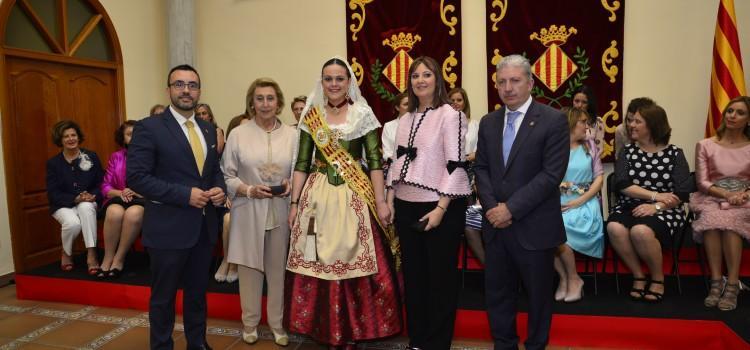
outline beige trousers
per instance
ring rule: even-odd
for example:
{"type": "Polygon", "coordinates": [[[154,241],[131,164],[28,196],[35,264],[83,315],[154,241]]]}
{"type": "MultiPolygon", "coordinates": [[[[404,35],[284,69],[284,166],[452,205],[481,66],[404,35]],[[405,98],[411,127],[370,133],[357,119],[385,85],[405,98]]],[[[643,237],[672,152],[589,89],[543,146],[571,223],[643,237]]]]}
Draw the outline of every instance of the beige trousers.
{"type": "Polygon", "coordinates": [[[262,305],[262,296],[264,277],[267,281],[267,303],[266,308],[268,324],[272,329],[283,330],[284,296],[284,278],[289,236],[284,234],[280,228],[265,231],[264,248],[264,271],[238,264],[238,269],[242,317],[242,321],[246,332],[250,332],[257,327],[261,319],[262,305]]]}

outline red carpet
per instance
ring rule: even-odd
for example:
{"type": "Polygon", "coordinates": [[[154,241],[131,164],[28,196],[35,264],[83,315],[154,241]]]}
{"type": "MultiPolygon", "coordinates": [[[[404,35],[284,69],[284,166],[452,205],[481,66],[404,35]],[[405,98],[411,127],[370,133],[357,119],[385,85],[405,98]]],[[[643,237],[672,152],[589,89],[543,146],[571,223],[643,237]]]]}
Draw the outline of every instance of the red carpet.
{"type": "MultiPolygon", "coordinates": [[[[550,344],[560,346],[655,349],[693,349],[698,345],[702,349],[750,349],[750,345],[744,341],[722,322],[714,321],[597,316],[570,315],[556,314],[553,319],[550,344]]],[[[17,295],[19,299],[28,299],[130,309],[148,311],[149,288],[142,286],[25,275],[16,275],[17,295]]],[[[471,339],[491,339],[485,311],[458,310],[456,325],[454,336],[471,339]]],[[[235,294],[208,293],[209,317],[240,320],[239,296],[235,294]]],[[[526,334],[526,314],[521,312],[518,316],[519,334],[523,340],[526,334]]],[[[177,296],[178,312],[181,312],[181,295],[177,296]]]]}

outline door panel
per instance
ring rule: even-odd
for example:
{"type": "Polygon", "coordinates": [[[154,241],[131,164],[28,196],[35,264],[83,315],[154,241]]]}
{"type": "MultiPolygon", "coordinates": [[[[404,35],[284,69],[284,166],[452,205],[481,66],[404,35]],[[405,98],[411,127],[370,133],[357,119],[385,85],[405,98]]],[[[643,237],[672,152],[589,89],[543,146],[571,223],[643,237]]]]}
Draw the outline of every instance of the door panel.
{"type": "Polygon", "coordinates": [[[6,166],[9,202],[18,204],[9,213],[14,216],[11,220],[16,273],[58,260],[60,255],[60,225],[50,216],[46,192],[46,160],[61,151],[51,140],[51,128],[57,122],[64,119],[72,119],[79,124],[85,137],[82,147],[92,150],[98,154],[104,168],[110,154],[117,149],[112,134],[121,121],[117,115],[117,92],[115,71],[111,69],[85,67],[13,57],[7,57],[8,85],[10,92],[8,118],[10,134],[9,142],[16,147],[4,149],[6,153],[12,153],[6,166]]]}

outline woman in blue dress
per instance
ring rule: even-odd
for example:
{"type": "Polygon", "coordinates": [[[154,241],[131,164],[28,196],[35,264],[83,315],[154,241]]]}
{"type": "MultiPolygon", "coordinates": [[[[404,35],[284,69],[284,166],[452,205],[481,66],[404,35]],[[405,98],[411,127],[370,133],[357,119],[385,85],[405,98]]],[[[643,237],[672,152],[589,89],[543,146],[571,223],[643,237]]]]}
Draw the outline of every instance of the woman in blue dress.
{"type": "Polygon", "coordinates": [[[574,302],[579,301],[582,297],[584,283],[576,271],[575,257],[573,251],[600,259],[603,252],[603,222],[598,194],[602,187],[603,179],[603,170],[600,158],[600,152],[593,140],[587,138],[587,126],[588,115],[586,111],[578,108],[564,108],[563,112],[567,115],[570,134],[570,153],[568,167],[560,188],[561,209],[567,236],[567,242],[558,247],[558,251],[555,257],[555,269],[561,279],[555,294],[555,301],[574,302]]]}

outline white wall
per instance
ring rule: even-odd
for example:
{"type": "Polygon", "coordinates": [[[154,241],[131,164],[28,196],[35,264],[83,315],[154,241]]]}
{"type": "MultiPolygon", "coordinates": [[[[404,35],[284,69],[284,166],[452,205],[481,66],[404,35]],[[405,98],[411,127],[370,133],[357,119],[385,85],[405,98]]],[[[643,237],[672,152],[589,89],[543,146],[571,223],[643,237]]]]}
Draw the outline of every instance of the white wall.
{"type": "MultiPolygon", "coordinates": [[[[293,96],[308,93],[319,73],[322,62],[334,55],[346,56],[346,9],[343,1],[323,0],[196,0],[196,64],[203,81],[202,101],[211,104],[220,125],[226,126],[231,117],[244,111],[244,96],[251,81],[258,77],[266,76],[277,79],[288,100],[281,117],[287,121],[292,120],[288,104],[293,96]]],[[[709,74],[718,0],[627,0],[625,12],[625,38],[623,76],[623,97],[625,105],[633,97],[650,96],[666,108],[673,128],[672,142],[684,148],[689,161],[693,163],[693,146],[703,135],[709,96],[709,74]]],[[[140,119],[155,102],[167,103],[164,78],[168,70],[166,48],[165,5],[163,1],[143,0],[101,0],[113,21],[117,30],[124,57],[126,110],[128,119],[140,119]]],[[[486,69],[488,60],[485,56],[485,2],[478,0],[462,0],[463,82],[472,102],[474,116],[487,113],[486,69]]],[[[735,5],[746,81],[750,80],[750,0],[736,0],[735,5]]],[[[12,270],[6,198],[0,194],[0,275],[12,270]]],[[[4,186],[4,168],[0,158],[0,186],[4,186]]]]}
{"type": "Polygon", "coordinates": [[[166,5],[164,1],[142,0],[100,0],[115,26],[120,43],[123,57],[125,89],[125,119],[140,119],[147,115],[151,106],[157,103],[168,104],[169,100],[166,93],[167,56],[166,33],[166,5]]]}

